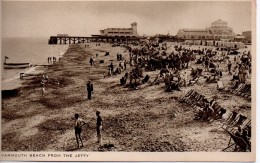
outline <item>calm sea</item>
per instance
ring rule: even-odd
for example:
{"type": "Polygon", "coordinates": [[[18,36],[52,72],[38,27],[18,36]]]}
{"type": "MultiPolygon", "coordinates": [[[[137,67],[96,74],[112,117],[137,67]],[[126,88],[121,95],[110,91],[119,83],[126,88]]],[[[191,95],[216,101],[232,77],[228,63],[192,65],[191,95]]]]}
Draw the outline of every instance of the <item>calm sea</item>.
{"type": "Polygon", "coordinates": [[[47,64],[47,59],[48,57],[52,57],[54,56],[58,58],[60,54],[61,55],[64,54],[68,47],[68,45],[48,45],[48,38],[2,38],[2,42],[1,63],[2,61],[1,69],[2,73],[1,74],[2,86],[6,84],[8,81],[10,87],[11,82],[14,88],[19,82],[19,74],[22,72],[33,72],[35,68],[19,69],[5,69],[3,68],[3,64],[5,57],[5,56],[9,58],[6,62],[12,63],[21,62],[28,62],[32,64],[47,64]]]}

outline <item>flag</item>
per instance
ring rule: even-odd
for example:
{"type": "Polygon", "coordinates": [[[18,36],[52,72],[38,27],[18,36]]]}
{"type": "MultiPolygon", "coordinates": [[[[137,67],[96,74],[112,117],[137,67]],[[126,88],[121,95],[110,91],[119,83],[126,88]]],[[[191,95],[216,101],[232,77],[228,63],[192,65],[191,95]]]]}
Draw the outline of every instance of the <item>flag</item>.
{"type": "Polygon", "coordinates": [[[5,59],[9,59],[6,55],[5,58],[5,59]]]}

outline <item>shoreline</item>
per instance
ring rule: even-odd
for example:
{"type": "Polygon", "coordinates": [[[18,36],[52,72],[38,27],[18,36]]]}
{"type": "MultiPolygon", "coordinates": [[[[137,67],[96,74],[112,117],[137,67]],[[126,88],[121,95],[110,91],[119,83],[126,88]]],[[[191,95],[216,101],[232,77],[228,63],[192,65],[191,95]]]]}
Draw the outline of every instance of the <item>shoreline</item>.
{"type": "MultiPolygon", "coordinates": [[[[43,65],[47,64],[45,65],[51,66],[53,63],[50,64],[45,62],[41,62],[33,64],[32,65],[32,66],[25,69],[20,69],[18,73],[17,71],[16,74],[5,79],[0,79],[2,80],[1,83],[2,83],[1,90],[4,91],[4,90],[6,91],[10,90],[19,89],[23,87],[23,80],[20,79],[20,74],[22,73],[29,74],[33,74],[38,75],[43,74],[46,69],[43,65]]],[[[56,56],[57,60],[58,58],[62,58],[63,56],[66,52],[68,48],[67,49],[63,49],[63,51],[60,51],[59,54],[55,54],[52,56],[56,56]]],[[[12,70],[18,71],[18,69],[11,69],[7,71],[14,71],[12,70]]],[[[2,72],[6,71],[3,68],[2,72]]],[[[47,56],[46,57],[47,59],[47,56]]]]}
{"type": "MultiPolygon", "coordinates": [[[[188,88],[183,87],[181,91],[168,93],[164,91],[164,84],[155,85],[151,86],[147,84],[142,85],[142,88],[138,90],[133,90],[120,86],[119,82],[120,78],[124,75],[125,71],[120,75],[104,78],[103,73],[107,71],[107,67],[113,59],[114,65],[118,65],[118,61],[116,61],[116,54],[121,53],[127,60],[129,56],[123,47],[113,47],[109,44],[103,44],[99,47],[91,43],[91,46],[86,48],[82,45],[72,45],[64,55],[60,62],[47,69],[45,73],[48,74],[51,84],[46,88],[47,92],[45,96],[41,96],[40,81],[41,78],[35,78],[31,81],[27,80],[24,89],[18,97],[3,100],[2,115],[2,151],[9,151],[17,150],[24,151],[76,151],[74,150],[83,151],[123,151],[127,152],[138,151],[175,151],[179,152],[184,151],[219,151],[225,146],[229,139],[228,135],[219,128],[221,121],[216,121],[212,123],[206,123],[193,120],[194,114],[194,110],[188,106],[178,102],[178,98],[184,95],[191,89],[200,90],[208,98],[217,97],[223,107],[227,107],[230,111],[234,110],[233,106],[242,106],[250,103],[241,97],[219,92],[215,88],[215,84],[208,84],[203,81],[199,81],[197,85],[188,88]],[[73,122],[72,118],[76,112],[88,123],[83,130],[83,137],[84,147],[80,149],[76,149],[76,144],[74,136],[73,122]],[[95,112],[99,110],[104,121],[103,143],[116,145],[114,149],[99,148],[99,145],[94,143],[96,141],[95,124],[95,112]],[[86,100],[86,93],[85,88],[86,82],[90,79],[94,85],[94,92],[92,101],[86,100]],[[95,66],[89,66],[89,56],[94,56],[99,53],[95,66]],[[110,56],[104,56],[106,51],[110,52],[110,56]],[[103,60],[106,62],[100,65],[98,60],[103,60]],[[59,81],[59,86],[54,82],[59,81]]],[[[251,108],[246,107],[238,111],[246,115],[251,115],[251,108]]],[[[149,74],[152,80],[157,76],[158,71],[143,72],[149,74]]],[[[130,68],[128,63],[127,72],[130,68]]]]}

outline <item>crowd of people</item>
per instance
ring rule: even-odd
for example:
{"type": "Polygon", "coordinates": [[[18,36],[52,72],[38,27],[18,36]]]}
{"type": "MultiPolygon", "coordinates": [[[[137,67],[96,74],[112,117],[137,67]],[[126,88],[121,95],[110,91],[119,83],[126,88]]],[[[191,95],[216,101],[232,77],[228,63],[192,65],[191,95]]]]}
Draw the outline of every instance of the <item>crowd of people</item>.
{"type": "MultiPolygon", "coordinates": [[[[107,67],[107,72],[104,73],[104,77],[120,74],[124,71],[126,72],[120,80],[120,85],[125,85],[129,79],[129,85],[135,88],[147,82],[151,79],[149,75],[144,75],[142,72],[154,70],[160,70],[157,76],[151,84],[159,83],[162,78],[165,84],[165,91],[170,92],[174,90],[181,91],[181,87],[186,87],[191,86],[198,82],[201,75],[210,74],[205,81],[217,81],[221,79],[225,70],[232,78],[231,80],[241,83],[245,83],[247,78],[250,78],[251,68],[251,56],[250,51],[234,56],[232,61],[229,51],[225,51],[221,49],[206,48],[202,48],[195,49],[184,47],[180,45],[175,45],[173,51],[169,53],[165,52],[170,48],[165,44],[155,44],[151,42],[137,47],[127,45],[126,47],[129,53],[129,60],[125,59],[128,58],[117,52],[116,58],[118,65],[113,63],[113,60],[107,67]],[[130,66],[129,71],[127,69],[128,62],[130,66]]],[[[214,107],[216,101],[213,100],[205,104],[205,106],[195,115],[195,119],[209,120],[216,117],[214,107]]],[[[79,119],[79,115],[75,116],[76,121],[75,130],[78,148],[79,144],[78,138],[80,140],[83,146],[82,140],[80,135],[81,131],[77,126],[83,126],[84,122],[79,119]]],[[[101,142],[101,132],[102,120],[100,116],[100,112],[97,112],[97,134],[98,142],[101,142]]],[[[93,93],[93,85],[90,80],[86,85],[87,93],[87,97],[90,101],[93,93]]],[[[226,109],[220,107],[217,116],[222,115],[226,113],[226,109]]],[[[88,63],[92,66],[95,65],[95,58],[91,57],[88,63]]],[[[105,56],[109,56],[109,52],[105,52],[105,56]]],[[[101,46],[97,44],[96,46],[101,46]]],[[[98,57],[97,53],[96,57],[98,57]]]]}

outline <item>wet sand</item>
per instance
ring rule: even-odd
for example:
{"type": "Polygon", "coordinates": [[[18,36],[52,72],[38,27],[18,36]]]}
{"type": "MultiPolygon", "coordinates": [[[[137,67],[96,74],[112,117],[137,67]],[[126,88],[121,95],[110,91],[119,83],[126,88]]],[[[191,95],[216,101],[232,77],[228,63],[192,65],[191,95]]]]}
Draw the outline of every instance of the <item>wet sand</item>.
{"type": "MultiPolygon", "coordinates": [[[[100,47],[93,44],[86,48],[82,45],[71,45],[69,49],[60,62],[55,64],[47,69],[45,73],[48,75],[51,82],[47,87],[47,93],[42,97],[40,83],[41,77],[30,79],[24,81],[22,91],[18,97],[11,98],[2,100],[2,151],[9,151],[111,151],[185,151],[220,151],[227,146],[229,140],[229,136],[221,127],[224,119],[217,120],[212,122],[193,121],[195,110],[187,105],[179,102],[178,99],[185,94],[191,89],[197,90],[208,98],[216,97],[218,102],[224,107],[228,109],[227,115],[234,109],[247,116],[251,116],[251,105],[250,101],[238,96],[224,92],[219,92],[216,88],[216,83],[207,84],[202,76],[195,86],[181,87],[182,91],[164,92],[165,87],[163,81],[158,85],[151,86],[147,84],[142,85],[139,90],[133,90],[119,85],[119,80],[125,73],[104,79],[103,74],[112,59],[115,66],[119,64],[116,60],[116,54],[120,53],[128,60],[128,52],[122,47],[111,47],[111,45],[102,43],[100,47]],[[83,127],[83,131],[82,135],[84,143],[84,148],[77,149],[74,133],[73,118],[75,113],[79,113],[82,118],[88,123],[83,127]],[[96,141],[95,122],[95,112],[99,110],[104,121],[103,144],[113,144],[115,148],[100,148],[96,141]],[[86,100],[86,84],[88,80],[92,80],[94,87],[93,100],[86,100]],[[89,58],[97,53],[99,54],[95,64],[92,68],[89,63],[89,58]],[[110,56],[104,56],[106,51],[110,52],[110,56]],[[101,59],[106,62],[102,64],[98,64],[101,59]]],[[[221,63],[220,67],[224,70],[222,80],[225,86],[229,85],[231,77],[226,70],[226,65],[221,63]]],[[[143,74],[149,74],[152,81],[160,71],[150,71],[143,74]]],[[[130,67],[127,65],[128,72],[130,67]]]]}

